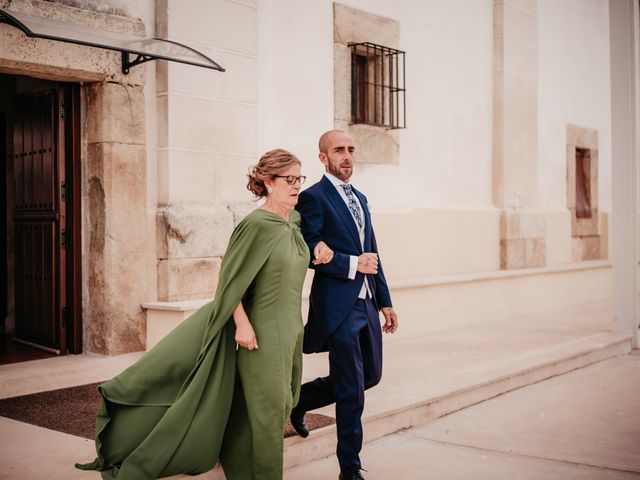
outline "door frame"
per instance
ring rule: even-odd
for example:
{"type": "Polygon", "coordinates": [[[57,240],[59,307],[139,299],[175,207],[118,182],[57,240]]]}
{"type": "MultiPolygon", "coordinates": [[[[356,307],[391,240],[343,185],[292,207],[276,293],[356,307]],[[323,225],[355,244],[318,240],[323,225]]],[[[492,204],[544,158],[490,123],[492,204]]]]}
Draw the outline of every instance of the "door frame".
{"type": "Polygon", "coordinates": [[[7,224],[8,220],[7,211],[7,173],[9,157],[7,141],[7,124],[5,111],[0,111],[0,193],[0,224],[0,308],[0,330],[3,334],[5,330],[4,322],[8,313],[8,256],[7,233],[7,224]]]}
{"type": "Polygon", "coordinates": [[[67,197],[70,193],[70,201],[66,201],[66,226],[71,229],[71,255],[66,256],[66,306],[69,310],[68,317],[61,319],[63,330],[66,336],[66,353],[82,354],[83,333],[82,310],[82,251],[81,180],[81,89],[79,84],[64,83],[59,85],[63,98],[64,132],[64,156],[66,180],[71,182],[70,187],[67,191],[67,197]]]}

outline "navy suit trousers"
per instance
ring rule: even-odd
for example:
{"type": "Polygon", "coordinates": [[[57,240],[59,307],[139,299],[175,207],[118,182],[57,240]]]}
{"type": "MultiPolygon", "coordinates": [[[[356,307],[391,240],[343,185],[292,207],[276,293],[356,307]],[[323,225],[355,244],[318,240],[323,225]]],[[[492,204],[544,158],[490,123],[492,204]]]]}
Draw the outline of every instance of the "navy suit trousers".
{"type": "Polygon", "coordinates": [[[337,445],[337,455],[342,474],[348,475],[361,468],[359,453],[362,447],[363,433],[361,418],[364,406],[364,391],[380,382],[382,370],[382,337],[379,314],[371,299],[359,299],[348,317],[328,339],[329,359],[330,372],[328,376],[315,379],[302,385],[299,402],[294,411],[302,413],[336,403],[336,419],[338,440],[337,445]]]}

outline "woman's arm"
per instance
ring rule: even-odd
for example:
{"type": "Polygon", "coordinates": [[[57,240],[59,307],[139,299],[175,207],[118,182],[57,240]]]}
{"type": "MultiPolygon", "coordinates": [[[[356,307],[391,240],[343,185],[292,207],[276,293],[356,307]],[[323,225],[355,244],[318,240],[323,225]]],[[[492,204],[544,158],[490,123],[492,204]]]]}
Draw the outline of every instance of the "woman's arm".
{"type": "Polygon", "coordinates": [[[233,314],[233,318],[236,325],[236,331],[235,340],[239,346],[246,348],[249,350],[258,349],[257,339],[256,338],[255,333],[241,302],[240,301],[233,314]]]}

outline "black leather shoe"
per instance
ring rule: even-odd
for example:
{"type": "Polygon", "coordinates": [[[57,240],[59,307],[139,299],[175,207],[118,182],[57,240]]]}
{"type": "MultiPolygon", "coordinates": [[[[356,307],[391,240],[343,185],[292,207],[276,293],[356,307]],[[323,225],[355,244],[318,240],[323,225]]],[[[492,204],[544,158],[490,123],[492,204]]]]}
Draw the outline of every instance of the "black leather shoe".
{"type": "Polygon", "coordinates": [[[302,437],[305,438],[309,435],[308,427],[304,421],[304,413],[300,413],[292,411],[290,418],[291,423],[296,432],[302,437]]]}
{"type": "Polygon", "coordinates": [[[353,473],[349,475],[344,475],[340,472],[339,479],[340,480],[365,480],[361,472],[361,470],[358,470],[353,473]]]}

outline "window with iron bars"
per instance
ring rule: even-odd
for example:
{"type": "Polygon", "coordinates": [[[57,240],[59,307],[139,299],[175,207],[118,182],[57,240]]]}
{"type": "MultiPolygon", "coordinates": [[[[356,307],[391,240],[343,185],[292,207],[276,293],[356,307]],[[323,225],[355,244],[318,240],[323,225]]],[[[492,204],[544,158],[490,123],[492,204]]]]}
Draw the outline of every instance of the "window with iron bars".
{"type": "Polygon", "coordinates": [[[406,128],[405,65],[405,52],[365,41],[365,43],[350,43],[351,53],[351,77],[352,81],[351,102],[351,123],[373,125],[393,129],[406,128]]]}

